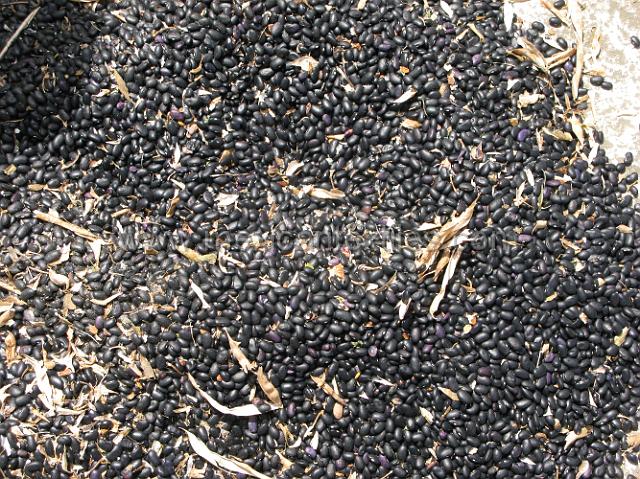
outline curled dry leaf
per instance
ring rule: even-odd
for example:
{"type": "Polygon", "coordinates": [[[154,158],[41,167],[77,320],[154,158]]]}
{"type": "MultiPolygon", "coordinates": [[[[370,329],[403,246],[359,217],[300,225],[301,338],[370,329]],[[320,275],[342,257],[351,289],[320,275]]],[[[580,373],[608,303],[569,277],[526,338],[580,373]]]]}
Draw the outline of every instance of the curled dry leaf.
{"type": "Polygon", "coordinates": [[[640,431],[633,431],[629,433],[628,433],[626,437],[627,441],[627,445],[630,449],[635,447],[640,446],[640,431]]]}
{"type": "Polygon", "coordinates": [[[99,265],[100,255],[101,255],[101,251],[102,245],[105,243],[100,239],[89,242],[89,245],[94,255],[96,263],[96,265],[99,265]]]}
{"type": "MultiPolygon", "coordinates": [[[[214,409],[223,414],[232,415],[238,417],[249,417],[263,414],[255,404],[249,404],[230,408],[223,405],[218,402],[198,385],[194,378],[188,373],[188,378],[190,382],[196,390],[214,409]]],[[[271,410],[277,409],[278,407],[270,404],[271,410]]]]}
{"type": "Polygon", "coordinates": [[[509,0],[505,0],[503,6],[503,13],[505,28],[507,32],[510,32],[513,24],[514,12],[514,8],[512,2],[509,0]]]}
{"type": "Polygon", "coordinates": [[[563,141],[569,141],[567,142],[573,141],[573,138],[571,134],[567,132],[558,129],[552,130],[546,128],[542,131],[546,134],[553,137],[554,138],[563,141]]]}
{"type": "Polygon", "coordinates": [[[419,407],[420,414],[421,414],[423,418],[427,421],[428,424],[432,424],[433,422],[434,417],[432,413],[430,411],[423,407],[419,407]]]}
{"type": "Polygon", "coordinates": [[[338,134],[331,134],[326,136],[326,138],[330,141],[341,141],[345,139],[346,138],[346,134],[345,133],[342,133],[338,134]]]}
{"type": "Polygon", "coordinates": [[[444,387],[438,387],[439,390],[446,396],[453,401],[459,401],[459,398],[458,394],[454,391],[448,388],[444,387]]]}
{"type": "Polygon", "coordinates": [[[328,270],[330,277],[336,277],[340,279],[340,280],[344,280],[345,279],[345,275],[344,266],[340,263],[339,263],[329,268],[328,269],[328,270]]]}
{"type": "Polygon", "coordinates": [[[453,218],[444,225],[441,228],[434,236],[426,247],[420,250],[420,254],[416,262],[417,266],[427,269],[432,265],[443,245],[453,238],[462,230],[467,226],[472,217],[477,201],[476,199],[469,206],[460,216],[453,218]]]}
{"type": "Polygon", "coordinates": [[[204,294],[201,288],[191,280],[189,280],[189,281],[191,288],[194,292],[200,301],[201,301],[203,310],[204,309],[209,309],[210,307],[209,303],[205,300],[204,294]]]}
{"type": "Polygon", "coordinates": [[[6,281],[0,279],[0,289],[2,289],[18,295],[20,294],[20,291],[12,284],[6,281]]]}
{"type": "Polygon", "coordinates": [[[216,198],[216,201],[218,205],[224,207],[229,206],[235,203],[240,195],[237,194],[219,193],[216,198]]]}
{"type": "Polygon", "coordinates": [[[169,218],[173,217],[177,208],[178,202],[179,204],[180,199],[178,195],[175,195],[170,201],[169,206],[166,213],[166,217],[169,218]]]}
{"type": "Polygon", "coordinates": [[[401,126],[408,129],[413,129],[420,128],[422,124],[421,122],[407,118],[406,118],[401,122],[401,126]]]}
{"type": "Polygon", "coordinates": [[[69,279],[65,276],[56,272],[51,269],[49,269],[48,273],[49,279],[53,284],[64,289],[68,289],[70,284],[69,279]]]}
{"type": "Polygon", "coordinates": [[[340,404],[345,405],[346,402],[333,387],[326,382],[326,373],[324,373],[320,376],[310,376],[311,380],[327,394],[340,404]]]}
{"type": "Polygon", "coordinates": [[[319,62],[315,59],[309,55],[298,57],[298,58],[289,63],[292,65],[301,68],[310,73],[315,69],[319,62]]]}
{"type": "Polygon", "coordinates": [[[6,309],[4,310],[0,309],[0,327],[1,327],[8,323],[8,322],[14,318],[15,314],[13,307],[8,308],[10,309],[6,309]]]}
{"type": "Polygon", "coordinates": [[[141,355],[139,357],[139,361],[141,366],[143,375],[142,378],[145,379],[151,379],[156,377],[156,373],[148,359],[145,356],[141,355]]]}
{"type": "Polygon", "coordinates": [[[454,14],[453,10],[449,4],[443,0],[441,0],[440,3],[440,7],[445,13],[449,18],[453,18],[454,14]]]}
{"type": "Polygon", "coordinates": [[[282,469],[281,469],[283,472],[287,470],[294,465],[293,461],[289,460],[280,450],[276,450],[276,453],[280,460],[281,466],[282,464],[282,469]]]}
{"type": "Polygon", "coordinates": [[[542,94],[523,93],[519,96],[517,101],[518,107],[523,108],[534,104],[544,99],[546,97],[542,94]]]}
{"type": "Polygon", "coordinates": [[[224,328],[230,347],[230,350],[235,359],[236,359],[245,373],[252,371],[256,366],[248,360],[246,356],[241,350],[238,342],[233,339],[230,334],[226,328],[224,328]]]}
{"type": "Polygon", "coordinates": [[[105,306],[109,305],[112,301],[123,294],[124,293],[120,292],[112,295],[105,299],[101,300],[91,299],[91,303],[101,306],[105,306]]]}
{"type": "Polygon", "coordinates": [[[570,431],[565,438],[565,442],[564,449],[568,448],[578,440],[587,436],[590,434],[592,429],[587,427],[583,427],[577,434],[575,431],[570,431]]]}
{"type": "Polygon", "coordinates": [[[65,262],[69,260],[70,254],[71,244],[69,243],[64,245],[60,248],[60,253],[61,253],[60,257],[56,260],[49,263],[49,266],[56,266],[65,262]]]}
{"type": "Polygon", "coordinates": [[[569,120],[572,130],[578,141],[581,146],[584,145],[585,141],[584,130],[583,131],[584,126],[577,116],[574,115],[573,114],[569,120]]]}
{"type": "Polygon", "coordinates": [[[16,339],[13,333],[9,331],[6,335],[4,340],[5,346],[5,355],[6,363],[10,363],[16,359],[16,339]]]}
{"type": "Polygon", "coordinates": [[[25,357],[25,361],[30,364],[35,374],[35,382],[40,392],[40,397],[44,405],[51,411],[55,411],[55,398],[54,391],[49,381],[49,378],[47,373],[47,369],[42,362],[29,357],[25,357]]]}
{"type": "Polygon", "coordinates": [[[441,286],[439,291],[435,297],[429,309],[430,314],[434,317],[438,309],[440,303],[444,297],[446,292],[446,288],[449,282],[452,278],[463,251],[464,246],[458,246],[454,252],[451,256],[448,263],[442,280],[441,286]]]}
{"type": "Polygon", "coordinates": [[[76,225],[67,221],[47,213],[40,212],[36,212],[35,217],[36,219],[56,225],[68,230],[83,238],[87,239],[91,241],[95,241],[100,239],[97,235],[82,227],[76,225]]]}
{"type": "Polygon", "coordinates": [[[280,395],[278,391],[274,385],[270,381],[267,376],[264,372],[262,367],[259,367],[256,374],[258,383],[261,388],[271,403],[276,407],[282,407],[282,403],[280,395]]]}
{"type": "Polygon", "coordinates": [[[285,176],[292,177],[290,176],[295,176],[296,173],[303,167],[303,163],[295,160],[289,163],[285,172],[285,176]]]}
{"type": "Polygon", "coordinates": [[[313,187],[309,193],[310,196],[317,199],[327,199],[334,200],[341,199],[345,198],[345,193],[338,189],[334,188],[332,190],[328,190],[321,188],[313,187]]]}
{"type": "Polygon", "coordinates": [[[448,249],[443,253],[438,261],[434,270],[434,280],[436,280],[449,263],[449,260],[451,256],[451,251],[448,249]]]}
{"type": "Polygon", "coordinates": [[[591,466],[588,460],[583,460],[580,464],[577,471],[576,475],[576,479],[579,479],[591,477],[591,466]]]}
{"type": "Polygon", "coordinates": [[[410,88],[399,97],[391,101],[391,103],[396,104],[400,104],[404,103],[412,98],[416,95],[417,91],[412,88],[410,88]]]}
{"type": "Polygon", "coordinates": [[[524,37],[520,37],[518,41],[521,47],[512,50],[508,53],[522,60],[529,60],[544,72],[548,72],[548,68],[544,57],[534,44],[530,42],[524,37]]]}
{"type": "Polygon", "coordinates": [[[405,318],[406,314],[407,313],[411,302],[411,298],[409,298],[406,302],[402,301],[399,302],[398,315],[399,313],[399,319],[402,320],[405,318]]]}
{"type": "Polygon", "coordinates": [[[619,347],[623,346],[622,345],[625,341],[628,334],[629,328],[625,326],[621,332],[621,333],[615,336],[614,339],[614,344],[619,347]]]}
{"type": "Polygon", "coordinates": [[[192,433],[185,430],[190,444],[195,453],[216,467],[234,473],[238,473],[247,475],[261,479],[274,479],[269,476],[263,474],[238,460],[225,457],[209,449],[204,442],[192,433]]]}
{"type": "Polygon", "coordinates": [[[469,29],[478,37],[481,42],[483,42],[485,41],[485,37],[480,31],[474,23],[470,23],[469,25],[469,29]]]}
{"type": "Polygon", "coordinates": [[[566,50],[561,51],[557,53],[546,59],[547,65],[549,69],[554,68],[564,63],[572,57],[576,53],[576,49],[577,48],[573,47],[566,50]]]}
{"type": "Polygon", "coordinates": [[[112,77],[113,75],[117,87],[120,92],[127,101],[133,103],[131,96],[125,81],[116,69],[111,69],[112,77]]]}
{"type": "Polygon", "coordinates": [[[198,263],[204,263],[209,262],[214,263],[217,261],[217,257],[216,253],[210,253],[203,255],[192,249],[184,246],[180,244],[176,249],[183,256],[191,261],[198,263]]]}

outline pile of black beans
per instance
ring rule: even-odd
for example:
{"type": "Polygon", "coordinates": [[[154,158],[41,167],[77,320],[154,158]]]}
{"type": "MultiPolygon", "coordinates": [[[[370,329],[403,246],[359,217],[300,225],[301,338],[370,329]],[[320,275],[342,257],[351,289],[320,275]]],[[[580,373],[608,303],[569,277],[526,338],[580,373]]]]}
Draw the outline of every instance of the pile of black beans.
{"type": "MultiPolygon", "coordinates": [[[[137,0],[80,2],[46,0],[0,61],[0,469],[6,478],[180,478],[247,477],[208,462],[195,451],[187,431],[212,451],[272,478],[623,478],[623,464],[637,464],[640,387],[640,212],[634,205],[639,175],[627,171],[633,158],[609,160],[601,148],[602,134],[582,128],[586,89],[572,93],[575,56],[547,71],[518,52],[514,31],[506,31],[502,1],[296,0],[137,0]],[[428,269],[420,260],[425,248],[449,221],[459,221],[470,208],[474,213],[428,269]],[[272,410],[254,372],[240,365],[231,337],[249,361],[262,368],[281,396],[282,407],[272,410]],[[230,408],[253,403],[262,414],[241,418],[212,407],[204,395],[230,408]],[[446,277],[450,276],[438,309],[428,312],[446,277]],[[443,272],[454,249],[461,255],[456,268],[443,272]]],[[[0,2],[0,45],[4,45],[37,3],[0,2]]],[[[547,58],[560,52],[542,40],[543,24],[521,34],[547,58]]]]}

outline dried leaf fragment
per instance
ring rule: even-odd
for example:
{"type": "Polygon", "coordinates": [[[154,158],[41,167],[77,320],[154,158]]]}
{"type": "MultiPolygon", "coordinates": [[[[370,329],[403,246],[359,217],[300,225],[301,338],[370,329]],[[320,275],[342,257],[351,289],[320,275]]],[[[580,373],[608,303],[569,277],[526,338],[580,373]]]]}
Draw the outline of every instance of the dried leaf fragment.
{"type": "Polygon", "coordinates": [[[640,431],[633,431],[629,433],[626,436],[628,448],[634,448],[640,445],[640,431]]]}
{"type": "Polygon", "coordinates": [[[404,301],[400,301],[398,311],[399,319],[402,320],[404,319],[411,303],[411,298],[409,298],[406,302],[404,301]]]}
{"type": "Polygon", "coordinates": [[[291,177],[295,175],[303,166],[303,163],[296,160],[294,160],[289,163],[286,170],[285,171],[285,176],[291,177]]]}
{"type": "Polygon", "coordinates": [[[511,50],[509,53],[521,59],[528,60],[535,64],[538,68],[544,72],[549,72],[545,58],[535,45],[522,36],[517,40],[522,47],[511,50]]]}
{"type": "Polygon", "coordinates": [[[624,234],[631,234],[633,231],[629,226],[624,224],[621,224],[616,227],[616,228],[618,231],[624,234]]]}
{"type": "MultiPolygon", "coordinates": [[[[191,374],[188,374],[188,379],[196,390],[214,409],[223,414],[232,415],[238,417],[249,417],[263,414],[255,404],[249,404],[230,408],[221,404],[199,386],[191,374]]],[[[277,409],[279,406],[271,405],[271,410],[277,409]]]]}
{"type": "Polygon", "coordinates": [[[205,443],[192,433],[185,430],[190,444],[194,452],[214,466],[230,472],[244,474],[261,479],[274,479],[271,477],[263,474],[238,460],[225,457],[216,453],[208,448],[205,443]]]}
{"type": "Polygon", "coordinates": [[[276,407],[282,407],[282,401],[279,393],[275,386],[273,385],[264,372],[262,367],[259,367],[256,374],[258,383],[261,388],[271,403],[276,407]]]}
{"type": "Polygon", "coordinates": [[[457,265],[461,257],[464,247],[459,245],[449,259],[441,284],[440,290],[435,297],[429,309],[430,315],[435,316],[440,303],[446,294],[446,288],[454,273],[457,265]]]}
{"type": "Polygon", "coordinates": [[[513,4],[510,0],[505,0],[503,6],[503,13],[505,28],[506,32],[510,32],[513,24],[514,13],[514,9],[513,4]]]}
{"type": "Polygon", "coordinates": [[[454,14],[453,10],[449,4],[443,0],[441,0],[440,3],[440,7],[445,13],[449,18],[453,18],[454,14]]]}
{"type": "Polygon", "coordinates": [[[145,357],[145,356],[141,355],[139,357],[139,361],[141,366],[143,375],[142,378],[145,379],[151,379],[156,377],[156,375],[155,371],[151,365],[150,361],[145,357]]]}
{"type": "Polygon", "coordinates": [[[628,334],[629,328],[625,326],[621,332],[621,333],[615,336],[614,339],[614,344],[619,347],[623,346],[622,345],[625,341],[628,334]]]}
{"type": "Polygon", "coordinates": [[[51,269],[49,269],[48,273],[49,279],[54,285],[67,289],[69,288],[69,279],[65,276],[56,272],[51,269]]]}
{"type": "Polygon", "coordinates": [[[422,124],[421,122],[407,118],[406,118],[401,122],[401,126],[408,129],[413,129],[420,128],[422,124]]]}
{"type": "Polygon", "coordinates": [[[583,22],[580,7],[577,2],[577,0],[568,0],[567,6],[572,25],[573,25],[576,38],[576,64],[571,84],[572,88],[572,94],[574,101],[578,98],[578,92],[584,66],[584,55],[583,32],[583,22]]]}
{"type": "Polygon", "coordinates": [[[336,188],[331,189],[333,190],[328,190],[321,188],[313,187],[309,193],[310,196],[317,199],[328,199],[333,200],[342,199],[346,196],[344,192],[336,188]]]}
{"type": "Polygon", "coordinates": [[[556,139],[564,141],[569,141],[567,142],[573,141],[573,138],[570,133],[558,129],[552,130],[546,128],[543,131],[544,133],[549,135],[556,139]]]}
{"type": "Polygon", "coordinates": [[[345,275],[344,266],[340,263],[338,263],[328,269],[330,278],[331,277],[336,277],[341,280],[345,280],[345,275]]]}
{"type": "Polygon", "coordinates": [[[120,92],[127,101],[133,103],[131,96],[125,81],[116,69],[111,69],[112,77],[113,75],[117,87],[120,92]]]}
{"type": "Polygon", "coordinates": [[[438,387],[439,390],[446,396],[453,401],[459,401],[459,398],[458,394],[454,391],[448,388],[444,387],[438,387]]]}
{"type": "Polygon", "coordinates": [[[6,363],[10,363],[16,359],[16,339],[13,333],[9,331],[6,335],[4,343],[5,343],[5,355],[6,363]]]}
{"type": "Polygon", "coordinates": [[[454,217],[441,227],[439,231],[434,236],[426,247],[420,250],[420,255],[416,261],[416,265],[427,269],[432,265],[443,245],[453,238],[462,230],[467,226],[472,217],[477,201],[477,200],[470,204],[460,216],[454,217]]]}
{"type": "Polygon", "coordinates": [[[175,249],[182,255],[186,258],[194,262],[199,263],[204,263],[209,262],[214,263],[217,261],[217,257],[216,253],[210,253],[203,255],[192,249],[184,246],[180,245],[175,249]]]}
{"type": "Polygon", "coordinates": [[[18,295],[20,294],[20,290],[19,290],[12,284],[6,281],[0,280],[0,289],[3,289],[10,292],[18,295]]]}
{"type": "Polygon", "coordinates": [[[249,361],[245,354],[241,350],[238,342],[233,339],[230,334],[226,328],[224,328],[230,346],[230,350],[232,354],[238,362],[245,373],[254,370],[255,364],[249,361]]]}
{"type": "Polygon", "coordinates": [[[582,460],[580,464],[577,471],[576,475],[576,479],[586,478],[591,476],[591,466],[588,460],[582,460]]]}
{"type": "Polygon", "coordinates": [[[432,424],[433,422],[434,417],[432,413],[430,411],[423,407],[419,407],[420,414],[421,414],[423,418],[428,422],[426,423],[432,424]]]}
{"type": "Polygon", "coordinates": [[[396,104],[400,104],[404,103],[412,98],[416,95],[417,91],[412,88],[410,88],[399,97],[391,101],[391,103],[396,104]]]}
{"type": "Polygon", "coordinates": [[[218,205],[224,207],[229,206],[235,203],[240,195],[237,194],[219,193],[216,198],[216,201],[218,205]]]}
{"type": "Polygon", "coordinates": [[[310,376],[311,380],[327,394],[340,404],[345,405],[346,402],[333,387],[326,382],[326,373],[324,373],[320,376],[310,376]]]}
{"type": "Polygon", "coordinates": [[[564,449],[568,448],[578,440],[587,436],[591,433],[591,428],[584,427],[577,433],[574,431],[570,431],[565,438],[565,442],[564,449]]]}
{"type": "Polygon", "coordinates": [[[289,63],[292,65],[301,68],[309,73],[311,73],[315,69],[319,62],[312,57],[308,55],[303,56],[299,57],[291,62],[289,63]]]}
{"type": "Polygon", "coordinates": [[[534,104],[544,99],[546,97],[542,94],[523,93],[519,96],[517,101],[518,107],[523,108],[534,104]]]}
{"type": "Polygon", "coordinates": [[[112,301],[123,294],[124,293],[120,292],[112,295],[105,299],[100,300],[92,299],[91,300],[92,303],[101,306],[105,306],[109,305],[112,301]]]}
{"type": "Polygon", "coordinates": [[[205,300],[204,293],[200,287],[191,280],[189,280],[189,281],[191,288],[194,292],[202,304],[202,308],[205,309],[209,309],[210,307],[209,303],[205,300]]]}

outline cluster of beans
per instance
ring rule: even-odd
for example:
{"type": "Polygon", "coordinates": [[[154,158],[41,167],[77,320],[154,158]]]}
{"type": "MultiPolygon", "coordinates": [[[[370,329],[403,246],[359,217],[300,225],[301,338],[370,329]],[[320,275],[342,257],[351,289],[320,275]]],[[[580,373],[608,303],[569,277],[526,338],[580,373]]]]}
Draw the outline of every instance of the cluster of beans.
{"type": "MultiPolygon", "coordinates": [[[[188,430],[214,451],[274,478],[621,478],[623,461],[637,462],[627,436],[638,428],[636,413],[640,398],[640,214],[633,204],[638,176],[626,171],[633,158],[610,162],[594,140],[580,137],[570,119],[587,106],[571,94],[575,57],[547,72],[513,54],[514,34],[505,30],[502,1],[297,0],[128,0],[90,3],[47,0],[0,62],[0,304],[4,305],[0,335],[0,469],[2,477],[97,478],[233,477],[196,455],[186,436],[188,430]],[[442,280],[415,260],[443,224],[475,203],[459,262],[436,314],[428,313],[442,280]],[[282,398],[283,407],[270,412],[254,373],[242,369],[226,335],[236,339],[247,358],[262,367],[282,398]],[[194,385],[228,407],[254,403],[266,413],[238,418],[212,408],[194,385]],[[82,229],[84,236],[35,215],[46,212],[82,229]],[[517,100],[526,93],[541,96],[523,107],[517,100]],[[311,379],[323,375],[333,394],[311,379]]],[[[37,5],[31,1],[0,4],[1,45],[37,5]]],[[[538,24],[524,35],[547,57],[559,52],[542,40],[538,24]]]]}

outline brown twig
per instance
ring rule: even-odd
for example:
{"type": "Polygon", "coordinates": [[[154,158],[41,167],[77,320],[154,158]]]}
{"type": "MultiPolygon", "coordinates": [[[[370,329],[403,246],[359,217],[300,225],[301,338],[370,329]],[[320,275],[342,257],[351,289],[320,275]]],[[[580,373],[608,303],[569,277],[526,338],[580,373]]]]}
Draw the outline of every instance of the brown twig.
{"type": "Polygon", "coordinates": [[[13,43],[17,38],[23,30],[27,28],[40,9],[40,7],[36,7],[22,22],[19,26],[17,30],[12,34],[3,48],[0,52],[0,60],[2,59],[9,49],[13,43]]]}

